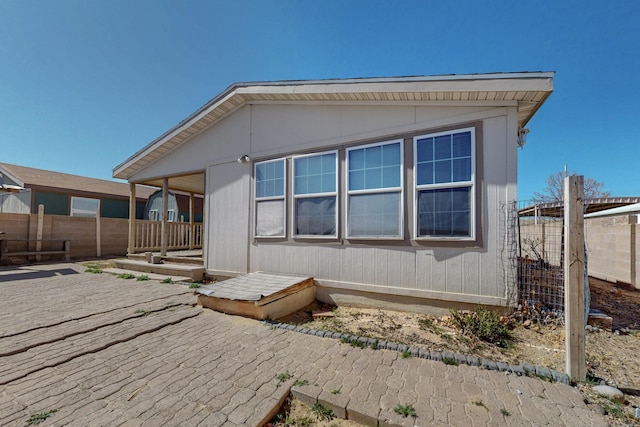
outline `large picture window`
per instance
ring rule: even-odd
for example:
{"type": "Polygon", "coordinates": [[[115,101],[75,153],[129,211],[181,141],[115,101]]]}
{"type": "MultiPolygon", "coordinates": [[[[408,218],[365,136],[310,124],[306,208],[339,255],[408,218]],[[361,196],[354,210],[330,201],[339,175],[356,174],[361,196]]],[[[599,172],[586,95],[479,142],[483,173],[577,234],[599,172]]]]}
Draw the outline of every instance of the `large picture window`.
{"type": "Polygon", "coordinates": [[[453,131],[414,137],[414,159],[415,201],[416,210],[415,221],[415,231],[417,238],[474,238],[475,232],[474,227],[475,205],[474,198],[475,172],[475,128],[469,128],[453,131]]]}
{"type": "Polygon", "coordinates": [[[296,237],[337,237],[337,151],[293,157],[293,232],[296,237]]]}
{"type": "Polygon", "coordinates": [[[285,193],[286,171],[284,158],[283,159],[260,162],[255,164],[255,236],[260,237],[285,237],[285,193]]]}
{"type": "Polygon", "coordinates": [[[86,217],[95,218],[99,212],[100,204],[100,199],[95,199],[79,197],[71,197],[71,209],[70,216],[86,217]]]}
{"type": "Polygon", "coordinates": [[[352,238],[402,238],[402,161],[403,157],[402,140],[392,142],[356,147],[347,150],[347,237],[352,238]]]}

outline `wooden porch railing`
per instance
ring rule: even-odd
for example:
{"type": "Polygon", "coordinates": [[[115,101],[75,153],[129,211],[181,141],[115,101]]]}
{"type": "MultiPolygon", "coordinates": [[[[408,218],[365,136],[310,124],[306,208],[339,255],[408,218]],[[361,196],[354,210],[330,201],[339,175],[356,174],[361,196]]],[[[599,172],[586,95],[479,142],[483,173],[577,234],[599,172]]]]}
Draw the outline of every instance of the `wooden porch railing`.
{"type": "MultiPolygon", "coordinates": [[[[193,228],[188,222],[167,222],[168,235],[167,244],[167,250],[177,250],[202,249],[202,243],[203,223],[193,224],[193,228]]],[[[134,252],[157,251],[161,251],[161,237],[162,221],[140,220],[135,220],[135,229],[134,252]]]]}

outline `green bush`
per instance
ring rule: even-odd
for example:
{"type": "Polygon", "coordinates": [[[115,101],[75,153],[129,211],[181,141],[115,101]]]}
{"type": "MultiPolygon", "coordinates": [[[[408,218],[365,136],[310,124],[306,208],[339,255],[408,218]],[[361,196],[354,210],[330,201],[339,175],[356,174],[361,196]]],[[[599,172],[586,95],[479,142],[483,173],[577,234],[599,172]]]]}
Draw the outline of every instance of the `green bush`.
{"type": "Polygon", "coordinates": [[[481,307],[477,307],[471,312],[465,313],[454,310],[450,310],[453,324],[462,334],[468,334],[474,336],[480,340],[489,343],[494,344],[502,348],[508,348],[513,340],[510,322],[503,321],[499,313],[487,310],[481,307]]]}

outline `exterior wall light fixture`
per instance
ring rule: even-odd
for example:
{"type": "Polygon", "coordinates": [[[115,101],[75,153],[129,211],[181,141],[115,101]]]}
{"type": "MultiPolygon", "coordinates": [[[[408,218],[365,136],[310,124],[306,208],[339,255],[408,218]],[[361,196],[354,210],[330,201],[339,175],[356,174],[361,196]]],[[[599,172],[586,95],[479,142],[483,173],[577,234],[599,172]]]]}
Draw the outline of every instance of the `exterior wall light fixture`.
{"type": "Polygon", "coordinates": [[[529,129],[525,128],[519,128],[518,131],[517,139],[517,143],[520,148],[523,148],[526,143],[527,135],[529,133],[529,129]]]}

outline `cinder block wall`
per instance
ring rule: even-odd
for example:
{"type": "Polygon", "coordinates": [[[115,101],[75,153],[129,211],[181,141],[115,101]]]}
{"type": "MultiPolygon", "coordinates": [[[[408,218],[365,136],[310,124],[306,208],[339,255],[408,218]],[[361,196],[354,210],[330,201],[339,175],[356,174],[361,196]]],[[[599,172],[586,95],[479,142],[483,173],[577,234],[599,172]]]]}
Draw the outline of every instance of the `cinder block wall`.
{"type": "MultiPolygon", "coordinates": [[[[636,215],[621,215],[621,216],[585,219],[585,242],[588,252],[588,261],[589,275],[616,283],[620,282],[631,285],[640,290],[640,226],[636,215]]],[[[556,266],[560,266],[562,238],[562,222],[535,224],[531,221],[521,223],[520,231],[522,240],[522,253],[523,257],[536,260],[535,254],[531,247],[535,246],[537,252],[543,257],[544,261],[556,266]]]]}
{"type": "Polygon", "coordinates": [[[520,231],[522,250],[522,257],[534,260],[538,260],[538,254],[543,261],[557,267],[560,266],[561,261],[562,239],[562,221],[546,221],[535,224],[532,219],[520,223],[520,231]]]}
{"type": "MultiPolygon", "coordinates": [[[[50,249],[61,249],[47,247],[49,240],[63,241],[70,240],[72,258],[88,258],[95,257],[97,253],[96,236],[96,219],[45,214],[43,220],[42,236],[43,242],[43,250],[50,249]]],[[[101,240],[101,256],[125,255],[127,251],[128,237],[128,219],[100,218],[101,240]]],[[[0,231],[4,231],[6,240],[31,240],[29,250],[35,250],[35,242],[37,238],[38,220],[38,214],[18,214],[0,213],[0,231]]],[[[18,242],[9,242],[8,251],[26,250],[26,244],[18,242]]]]}
{"type": "Polygon", "coordinates": [[[622,215],[613,217],[585,219],[585,236],[588,253],[589,275],[614,282],[621,282],[632,285],[640,290],[640,279],[638,275],[640,264],[640,239],[638,235],[637,215],[622,215]]]}

